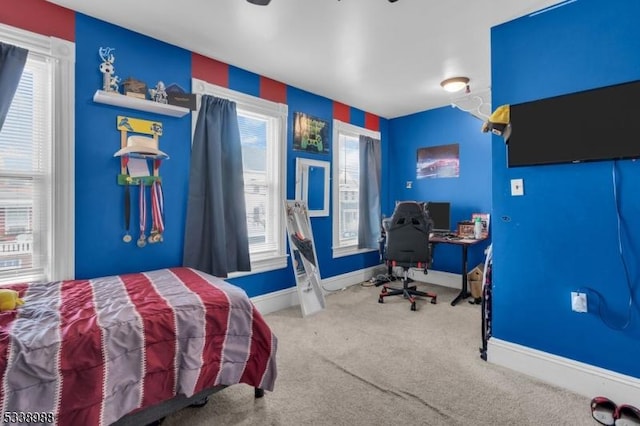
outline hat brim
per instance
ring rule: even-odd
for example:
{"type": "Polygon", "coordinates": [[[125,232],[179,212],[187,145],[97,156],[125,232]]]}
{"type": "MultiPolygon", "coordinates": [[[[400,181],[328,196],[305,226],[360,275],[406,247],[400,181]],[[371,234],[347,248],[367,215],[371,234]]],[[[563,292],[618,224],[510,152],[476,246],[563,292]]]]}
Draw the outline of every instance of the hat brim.
{"type": "Polygon", "coordinates": [[[167,159],[170,157],[165,153],[157,149],[151,148],[147,148],[143,150],[137,147],[127,146],[117,151],[114,155],[114,157],[123,156],[125,155],[133,157],[146,158],[167,159]]]}

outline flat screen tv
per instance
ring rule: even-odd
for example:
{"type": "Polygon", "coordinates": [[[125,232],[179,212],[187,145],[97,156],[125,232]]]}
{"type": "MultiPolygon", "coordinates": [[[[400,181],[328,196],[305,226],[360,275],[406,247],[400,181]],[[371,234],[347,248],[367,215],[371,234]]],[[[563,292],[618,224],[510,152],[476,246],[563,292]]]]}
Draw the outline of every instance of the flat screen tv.
{"type": "Polygon", "coordinates": [[[640,158],[640,81],[626,83],[529,102],[510,105],[511,135],[507,143],[508,167],[633,158],[640,158]]]}

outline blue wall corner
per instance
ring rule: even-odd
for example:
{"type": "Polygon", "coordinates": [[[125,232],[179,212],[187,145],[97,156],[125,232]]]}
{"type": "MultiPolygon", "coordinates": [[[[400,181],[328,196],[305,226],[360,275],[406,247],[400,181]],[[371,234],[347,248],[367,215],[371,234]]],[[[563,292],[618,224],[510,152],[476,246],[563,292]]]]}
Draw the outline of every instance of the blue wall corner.
{"type": "MultiPolygon", "coordinates": [[[[492,138],[493,154],[494,263],[493,280],[493,333],[495,337],[639,378],[640,367],[635,360],[639,354],[638,305],[629,306],[630,294],[638,295],[640,240],[634,224],[640,214],[640,201],[637,183],[640,179],[640,162],[629,160],[506,168],[506,147],[498,136],[492,138]],[[571,311],[570,291],[583,290],[588,294],[589,314],[578,314],[571,311]],[[509,187],[512,178],[524,178],[524,197],[511,197],[509,187]]],[[[492,29],[492,75],[494,104],[513,104],[640,79],[640,27],[636,24],[640,11],[640,3],[633,0],[608,1],[581,0],[534,16],[526,16],[492,29]]],[[[608,143],[604,141],[576,141],[576,143],[608,143]]]]}
{"type": "MultiPolygon", "coordinates": [[[[392,142],[385,165],[389,168],[389,180],[391,199],[384,205],[383,212],[388,216],[392,213],[396,201],[408,200],[425,201],[449,201],[451,205],[451,225],[454,230],[458,221],[470,220],[472,213],[479,212],[491,213],[491,140],[489,135],[481,131],[482,121],[463,111],[450,107],[443,107],[389,120],[389,137],[392,142]],[[416,179],[417,152],[419,148],[433,146],[459,143],[460,166],[458,178],[428,178],[416,179]],[[412,181],[411,189],[406,187],[407,181],[412,181]]],[[[460,248],[454,246],[441,244],[435,249],[433,269],[455,273],[462,272],[460,248]]],[[[469,265],[472,267],[483,261],[484,251],[489,242],[473,245],[469,250],[469,265]]],[[[492,227],[490,222],[490,234],[492,234],[492,227]]]]}

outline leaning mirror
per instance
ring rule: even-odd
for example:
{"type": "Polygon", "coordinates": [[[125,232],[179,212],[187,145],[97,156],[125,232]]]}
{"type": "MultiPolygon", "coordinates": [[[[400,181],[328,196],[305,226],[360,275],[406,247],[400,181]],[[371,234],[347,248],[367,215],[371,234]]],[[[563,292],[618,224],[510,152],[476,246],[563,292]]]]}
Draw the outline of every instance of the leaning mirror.
{"type": "Polygon", "coordinates": [[[329,216],[329,189],[330,163],[326,161],[315,160],[297,157],[296,160],[296,178],[295,199],[305,202],[308,210],[308,216],[312,217],[325,216],[329,216]]]}
{"type": "Polygon", "coordinates": [[[322,284],[310,221],[307,208],[304,202],[297,200],[285,200],[287,231],[289,238],[289,244],[297,287],[299,300],[303,316],[307,316],[325,309],[324,295],[321,288],[322,284]]]}

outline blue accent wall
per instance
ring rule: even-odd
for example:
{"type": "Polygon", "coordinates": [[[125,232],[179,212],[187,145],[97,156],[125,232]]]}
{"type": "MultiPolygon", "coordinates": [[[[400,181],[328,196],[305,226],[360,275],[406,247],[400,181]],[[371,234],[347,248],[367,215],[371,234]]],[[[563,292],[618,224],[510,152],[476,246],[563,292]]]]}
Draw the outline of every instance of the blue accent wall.
{"type": "MultiPolygon", "coordinates": [[[[116,74],[123,80],[130,76],[148,83],[162,80],[167,84],[176,83],[188,90],[191,86],[191,52],[81,14],[76,14],[76,188],[76,278],[81,279],[181,265],[189,174],[191,134],[191,114],[178,118],[95,103],[92,96],[102,85],[102,76],[98,68],[101,61],[97,51],[101,47],[114,47],[116,74]],[[124,187],[115,184],[121,162],[112,155],[120,148],[120,133],[116,128],[117,115],[163,122],[163,134],[160,138],[160,149],[168,153],[171,159],[163,161],[160,171],[163,182],[166,230],[163,243],[138,248],[135,243],[138,233],[138,188],[132,188],[131,234],[135,240],[128,244],[121,242],[124,231],[124,187]]],[[[293,199],[295,192],[295,157],[300,156],[331,162],[331,155],[316,155],[292,150],[293,112],[301,112],[327,120],[332,125],[334,104],[331,100],[287,85],[287,101],[289,112],[287,147],[287,199],[293,199]]],[[[326,278],[379,264],[378,252],[374,252],[332,259],[331,217],[311,218],[321,276],[326,278]]],[[[251,297],[296,286],[290,259],[287,268],[269,272],[233,278],[229,281],[243,288],[251,297]]],[[[260,75],[233,66],[229,66],[229,88],[253,96],[260,95],[260,75]]],[[[350,107],[351,124],[365,126],[365,112],[350,107]]],[[[383,159],[387,152],[387,120],[380,119],[383,159]]],[[[383,188],[382,202],[387,203],[388,190],[383,188]]]]}
{"type": "MultiPolygon", "coordinates": [[[[387,216],[391,215],[396,201],[410,200],[423,201],[447,201],[451,203],[451,226],[454,231],[458,221],[470,220],[473,212],[491,212],[491,140],[489,135],[481,131],[482,121],[456,108],[443,107],[389,120],[390,151],[385,164],[389,169],[389,186],[391,196],[382,210],[387,216]],[[416,179],[417,152],[419,148],[451,144],[459,144],[460,167],[459,177],[445,178],[430,178],[416,179]],[[406,188],[407,181],[412,181],[411,189],[406,188]]],[[[440,244],[435,247],[432,269],[461,274],[461,248],[453,245],[440,244]]],[[[469,269],[483,261],[484,251],[489,242],[475,244],[469,250],[469,269]]],[[[491,219],[490,224],[490,234],[493,234],[491,219]]]]}
{"type": "MultiPolygon", "coordinates": [[[[187,51],[81,14],[76,15],[75,157],[75,210],[76,278],[85,278],[181,265],[189,165],[191,124],[190,115],[177,118],[94,103],[93,96],[97,89],[102,89],[102,76],[98,68],[101,60],[97,50],[101,47],[115,47],[115,74],[123,80],[131,76],[152,86],[160,79],[167,84],[176,83],[185,88],[190,88],[191,70],[191,54],[187,51]],[[164,189],[166,230],[163,243],[147,245],[143,250],[135,245],[138,234],[138,188],[131,188],[132,202],[131,228],[132,242],[128,244],[123,243],[124,228],[124,187],[117,185],[116,180],[120,170],[120,160],[112,156],[120,147],[120,132],[116,127],[117,115],[156,121],[163,123],[163,134],[159,139],[159,147],[171,157],[159,167],[164,189]]],[[[148,228],[151,218],[147,212],[148,228]]]]}
{"type": "MultiPolygon", "coordinates": [[[[636,226],[640,216],[640,162],[631,160],[510,168],[506,168],[506,146],[500,137],[492,138],[493,156],[493,227],[494,257],[493,292],[493,336],[508,341],[636,377],[640,377],[639,311],[640,237],[636,226]],[[570,291],[587,292],[589,311],[586,315],[571,311],[570,291]],[[524,178],[524,197],[510,197],[510,181],[514,178],[524,178]],[[637,301],[630,305],[631,293],[637,301]]],[[[491,33],[493,105],[513,104],[640,79],[640,3],[636,0],[579,0],[534,16],[526,16],[493,28],[491,33]]],[[[577,143],[608,143],[602,141],[573,141],[577,143]]],[[[639,143],[633,137],[628,143],[639,143]]]]}

